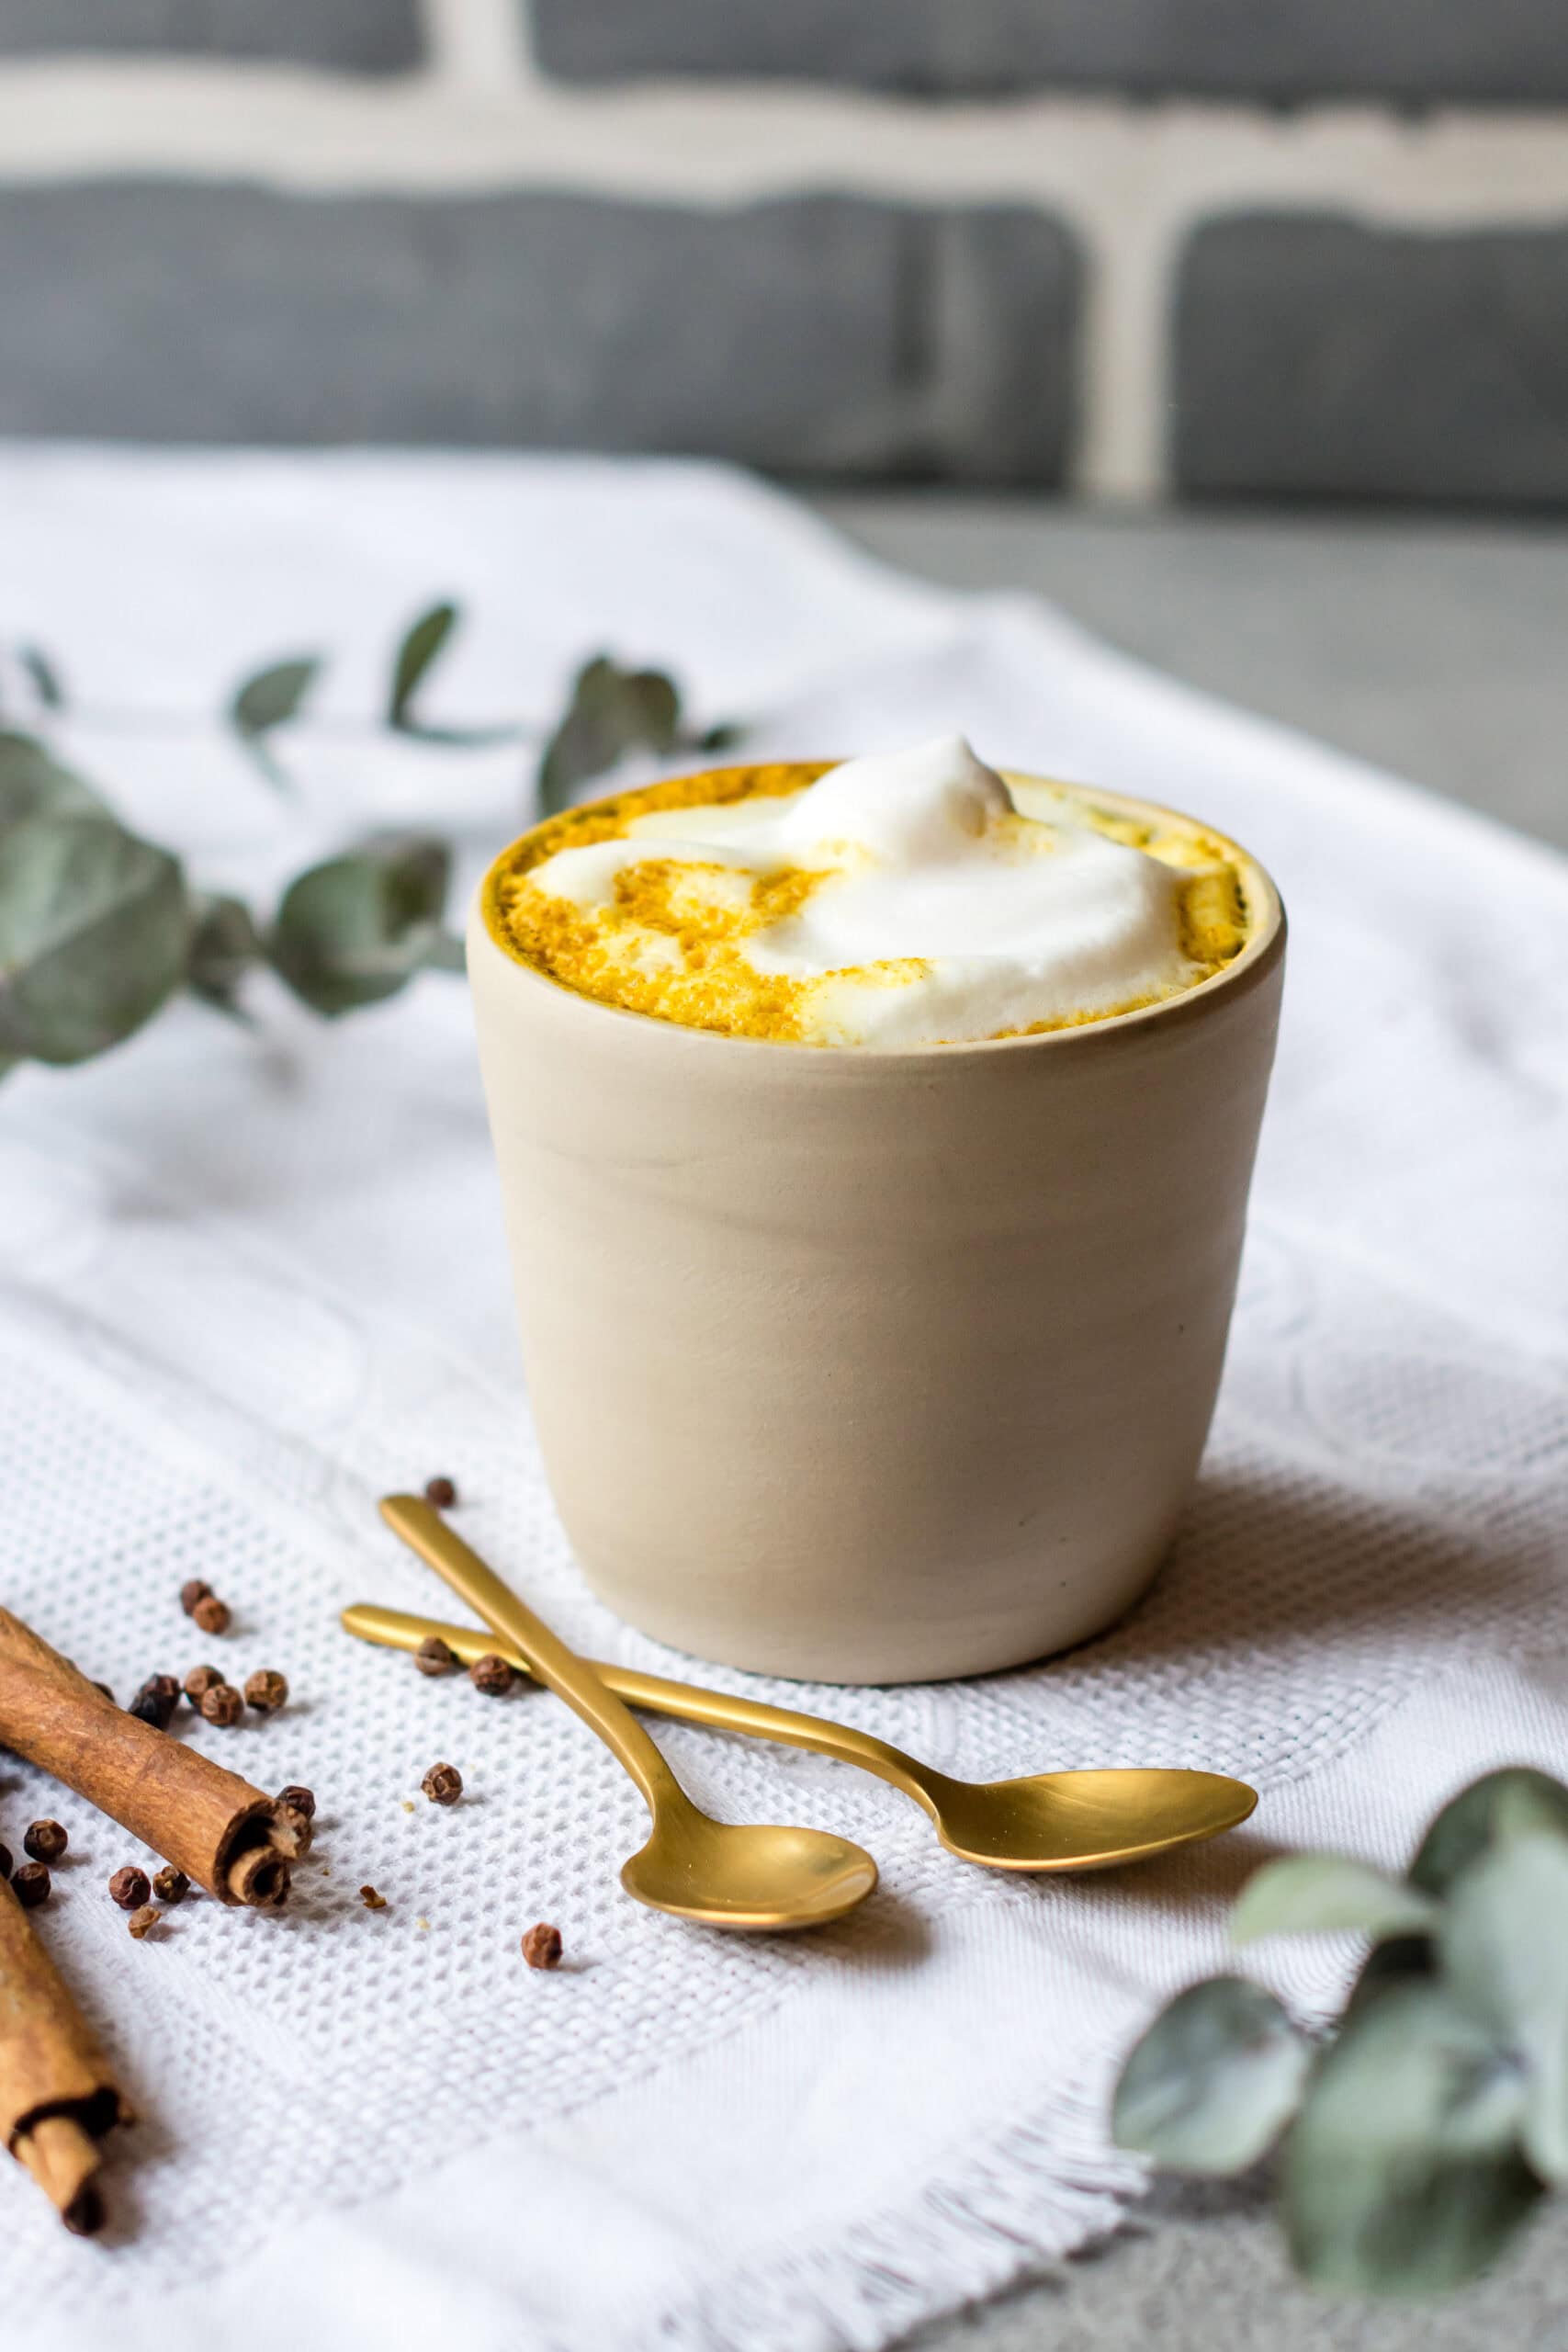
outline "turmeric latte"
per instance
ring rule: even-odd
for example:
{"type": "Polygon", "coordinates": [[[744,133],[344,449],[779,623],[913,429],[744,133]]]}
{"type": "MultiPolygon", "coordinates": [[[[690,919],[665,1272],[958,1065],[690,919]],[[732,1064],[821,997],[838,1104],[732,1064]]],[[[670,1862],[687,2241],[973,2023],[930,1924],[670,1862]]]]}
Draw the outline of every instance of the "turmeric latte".
{"type": "Polygon", "coordinates": [[[955,737],[829,767],[801,763],[723,770],[619,795],[536,826],[497,862],[485,884],[484,918],[499,945],[559,983],[607,1004],[690,1027],[804,1044],[887,1049],[987,1039],[1081,1024],[1153,1005],[1211,978],[1239,953],[1249,934],[1245,887],[1232,846],[1187,819],[1121,814],[1085,789],[1018,780],[1010,786],[955,737]]]}

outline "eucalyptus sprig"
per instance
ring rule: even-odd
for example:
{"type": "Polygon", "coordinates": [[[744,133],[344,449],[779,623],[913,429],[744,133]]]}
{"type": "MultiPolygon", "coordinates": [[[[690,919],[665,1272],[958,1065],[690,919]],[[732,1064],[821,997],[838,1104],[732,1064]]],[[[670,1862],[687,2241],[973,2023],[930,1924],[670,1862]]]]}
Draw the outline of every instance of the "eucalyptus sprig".
{"type": "MultiPolygon", "coordinates": [[[[21,1059],[64,1067],[94,1057],[136,1033],[183,988],[219,1011],[243,1020],[245,979],[266,966],[310,1008],[329,1019],[391,997],[423,970],[462,971],[462,944],[445,925],[451,854],[443,840],[424,833],[377,836],[295,876],[263,922],[241,898],[194,888],[180,855],[128,830],[100,793],[35,733],[0,728],[0,1076],[21,1059]]],[[[663,672],[625,669],[602,653],[580,670],[565,714],[548,732],[532,794],[537,813],[554,813],[576,789],[633,751],[718,750],[735,738],[731,728],[694,734],[683,726],[678,688],[663,672]]],[[[452,749],[524,740],[530,730],[519,721],[465,729],[425,723],[418,708],[423,688],[460,624],[457,605],[446,600],[424,608],[404,629],[392,653],[383,721],[389,732],[452,749]]],[[[302,715],[327,666],[323,655],[307,651],[271,661],[233,689],[224,715],[239,742],[271,786],[287,791],[290,782],[276,740],[302,715]]],[[[35,726],[45,724],[66,705],[59,667],[35,645],[9,649],[35,726]]]]}
{"type": "MultiPolygon", "coordinates": [[[[637,750],[662,757],[681,749],[709,753],[727,749],[740,731],[728,722],[695,731],[683,723],[681,695],[673,680],[660,670],[623,668],[609,653],[600,652],[580,667],[562,717],[545,733],[534,779],[538,814],[550,816],[568,805],[575,790],[637,750]]],[[[419,715],[418,701],[429,674],[444,656],[461,622],[460,607],[444,599],[423,609],[409,623],[393,651],[384,718],[387,728],[397,734],[455,749],[524,741],[531,731],[521,720],[463,728],[429,723],[419,715]]],[[[243,681],[230,699],[227,717],[238,738],[271,784],[288,783],[271,738],[299,716],[327,665],[323,655],[309,654],[275,662],[243,681]]]]}
{"type": "Polygon", "coordinates": [[[598,654],[582,666],[575,679],[568,707],[545,745],[537,774],[539,813],[552,816],[569,804],[576,786],[607,770],[631,751],[645,750],[661,757],[682,748],[705,753],[725,750],[738,740],[739,729],[726,722],[694,734],[683,728],[679,693],[670,677],[660,671],[623,669],[607,654],[598,654]]]}
{"type": "Polygon", "coordinates": [[[30,736],[0,733],[0,1069],[24,1058],[63,1067],[94,1057],[141,1029],[184,986],[221,1011],[239,1012],[241,985],[249,972],[265,963],[314,1011],[331,1016],[391,995],[423,968],[453,968],[452,944],[442,925],[449,861],[445,843],[426,837],[373,840],[295,878],[265,929],[240,899],[194,890],[177,854],[129,831],[89,784],[30,736]]]}
{"type": "Polygon", "coordinates": [[[1473,1782],[1438,1814],[1403,1878],[1343,1855],[1299,1854],[1269,1863],[1248,1883],[1232,1916],[1232,1940],[1245,1944],[1266,1935],[1351,1931],[1372,1945],[1333,2034],[1309,2038],[1269,1991],[1234,1974],[1193,1984],[1155,2018],[1127,2060],[1114,2098],[1115,2141],[1173,2169],[1216,2175],[1236,2174],[1279,2147],[1279,2197],[1292,2263],[1308,2282],[1333,2290],[1410,2298],[1438,2294],[1466,2284],[1493,2264],[1546,2191],[1568,2185],[1568,1787],[1539,1770],[1510,1767],[1473,1782]]]}

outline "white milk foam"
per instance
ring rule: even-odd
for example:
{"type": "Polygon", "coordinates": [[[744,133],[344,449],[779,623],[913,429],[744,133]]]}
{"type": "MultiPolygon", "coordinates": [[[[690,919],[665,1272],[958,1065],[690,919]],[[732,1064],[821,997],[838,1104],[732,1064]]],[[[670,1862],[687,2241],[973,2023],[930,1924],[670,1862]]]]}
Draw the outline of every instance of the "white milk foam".
{"type": "MultiPolygon", "coordinates": [[[[842,763],[787,799],[758,797],[649,812],[633,820],[623,838],[563,850],[531,871],[533,887],[586,910],[614,905],[617,875],[653,857],[726,870],[711,876],[715,896],[749,893],[751,882],[791,871],[823,875],[797,910],[745,936],[739,950],[757,973],[812,983],[805,1014],[807,1036],[821,1043],[891,1047],[987,1038],[1039,1024],[1101,1016],[1186,988],[1200,973],[1182,950],[1179,873],[1155,857],[1071,822],[1045,822],[1017,813],[1007,786],[957,735],[842,763]]],[[[649,955],[663,955],[671,944],[649,937],[649,955]]]]}

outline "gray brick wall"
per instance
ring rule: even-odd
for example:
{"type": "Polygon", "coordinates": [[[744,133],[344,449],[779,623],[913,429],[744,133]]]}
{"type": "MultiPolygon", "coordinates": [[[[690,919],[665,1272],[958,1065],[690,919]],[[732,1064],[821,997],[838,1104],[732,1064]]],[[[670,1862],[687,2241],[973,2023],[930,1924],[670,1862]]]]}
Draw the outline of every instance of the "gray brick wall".
{"type": "Polygon", "coordinates": [[[401,71],[420,62],[423,50],[418,0],[0,0],[0,54],[98,52],[110,55],[157,52],[274,60],[376,74],[401,71]]]}
{"type": "Polygon", "coordinates": [[[674,75],[772,76],[942,96],[981,96],[1051,87],[1232,96],[1285,102],[1337,96],[1418,102],[1447,98],[1537,105],[1568,100],[1568,6],[1561,0],[531,0],[537,53],[547,73],[584,81],[674,75]]]}
{"type": "Polygon", "coordinates": [[[1330,216],[1262,215],[1209,222],[1193,236],[1181,263],[1176,317],[1173,461],[1176,487],[1190,495],[1401,499],[1495,503],[1568,503],[1568,227],[1437,233],[1374,228],[1330,216]]]}
{"type": "Polygon", "coordinates": [[[411,441],[712,453],[794,475],[1062,488],[1111,495],[1568,503],[1568,0],[0,0],[0,431],[225,441],[411,441]]]}
{"type": "Polygon", "coordinates": [[[943,476],[970,482],[1056,484],[1063,477],[1072,422],[1077,260],[1068,235],[1044,214],[997,207],[941,209],[820,196],[716,211],[524,191],[478,197],[306,197],[241,186],[100,183],[0,189],[0,283],[7,290],[0,357],[0,432],[282,443],[362,440],[713,452],[795,475],[943,476]]]}

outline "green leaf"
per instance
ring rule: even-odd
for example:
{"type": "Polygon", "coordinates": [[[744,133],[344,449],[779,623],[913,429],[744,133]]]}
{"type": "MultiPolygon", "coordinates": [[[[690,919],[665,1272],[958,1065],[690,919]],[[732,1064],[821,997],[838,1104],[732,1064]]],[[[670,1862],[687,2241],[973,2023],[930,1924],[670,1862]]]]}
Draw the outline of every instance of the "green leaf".
{"type": "Polygon", "coordinates": [[[1233,1911],[1230,1932],[1238,1946],[1269,1935],[1348,1931],[1379,1939],[1429,1929],[1438,1918],[1438,1906],[1429,1898],[1386,1873],[1354,1858],[1329,1853],[1307,1853],[1281,1858],[1263,1867],[1252,1876],[1233,1911]]]}
{"type": "Polygon", "coordinates": [[[429,838],[402,838],[373,842],[358,852],[333,859],[300,875],[284,895],[267,945],[273,966],[295,993],[320,1013],[332,1017],[395,995],[437,952],[447,886],[449,855],[445,844],[429,838]]]}
{"type": "Polygon", "coordinates": [[[680,697],[673,682],[661,672],[625,672],[606,654],[592,659],[577,675],[569,707],[544,750],[537,775],[540,813],[551,816],[570,804],[576,786],[613,767],[628,751],[640,748],[662,754],[671,751],[679,740],[680,697]]]}
{"type": "Polygon", "coordinates": [[[1495,2258],[1541,2193],[1517,2144],[1527,2081],[1516,2059],[1436,1986],[1393,1985],[1347,2024],[1316,2069],[1285,2146],[1282,2199],[1292,2258],[1301,2274],[1317,2287],[1359,2293],[1415,2297],[1448,2291],[1473,2278],[1495,2258]]]}
{"type": "Polygon", "coordinates": [[[64,708],[66,698],[60,673],[51,660],[38,646],[23,645],[17,648],[17,660],[30,680],[40,704],[46,708],[58,711],[64,708]]]}
{"type": "Polygon", "coordinates": [[[1568,1786],[1533,1768],[1510,1767],[1487,1774],[1461,1792],[1435,1818],[1411,1866],[1409,1877],[1413,1885],[1435,1896],[1443,1896],[1457,1878],[1489,1850],[1517,1837],[1553,1834],[1568,1838],[1568,1786]]]}
{"type": "Polygon", "coordinates": [[[271,665],[244,681],[235,692],[228,712],[231,725],[270,782],[279,786],[287,781],[266,741],[273,730],[297,717],[322,666],[320,657],[300,657],[271,665]]]}
{"type": "Polygon", "coordinates": [[[25,819],[6,831],[0,863],[0,1054],[66,1066],[90,1057],[129,1036],[158,1010],[184,976],[191,915],[179,861],[100,816],[39,816],[25,819]]]}
{"type": "Polygon", "coordinates": [[[1568,2179],[1568,1842],[1550,1834],[1519,1837],[1492,1850],[1460,1876],[1451,1890],[1440,1944],[1444,1979],[1455,2001],[1480,2025],[1520,2051],[1528,2064],[1529,2080],[1522,2128],[1523,2147],[1537,2170],[1555,2185],[1568,2179]]]}
{"type": "Polygon", "coordinates": [[[673,749],[679,739],[680,700],[678,690],[666,673],[654,671],[632,672],[624,681],[624,692],[628,707],[638,721],[639,735],[634,740],[660,753],[673,749]]]}
{"type": "Polygon", "coordinates": [[[425,959],[426,968],[461,975],[467,973],[465,942],[459,934],[444,930],[438,933],[425,959]]]}
{"type": "Polygon", "coordinates": [[[235,897],[208,894],[197,900],[188,956],[187,982],[194,992],[219,1010],[238,1013],[237,993],[242,978],[265,956],[263,944],[248,907],[235,897]]]}
{"type": "Polygon", "coordinates": [[[1198,1984],[1180,1995],[1159,2014],[1131,2053],[1116,2089],[1111,2126],[1116,2145],[1149,2155],[1163,2165],[1196,2173],[1228,2175],[1244,2170],[1268,2151],[1294,2111],[1311,2060],[1310,2047],[1273,1995],[1239,1977],[1223,1976],[1198,1984]]]}
{"type": "Polygon", "coordinates": [[[44,744],[28,734],[0,730],[0,827],[37,814],[78,815],[107,813],[100,798],[83,778],[56,761],[44,744]]]}
{"type": "Polygon", "coordinates": [[[1356,1978],[1344,2016],[1347,2019],[1393,1985],[1430,1980],[1437,1973],[1436,1942],[1430,1935],[1401,1935],[1378,1943],[1369,1952],[1356,1978]]]}
{"type": "Polygon", "coordinates": [[[693,749],[707,753],[725,751],[732,748],[743,739],[745,729],[739,722],[727,721],[716,723],[699,732],[693,740],[693,749]]]}
{"type": "Polygon", "coordinates": [[[236,690],[231,707],[231,722],[242,736],[254,739],[296,718],[321,667],[320,657],[303,657],[274,664],[252,676],[236,690]]]}
{"type": "Polygon", "coordinates": [[[446,644],[458,620],[457,607],[445,601],[429,608],[412,624],[400,645],[396,656],[387,714],[389,726],[403,731],[412,729],[411,706],[416,690],[446,644]]]}

